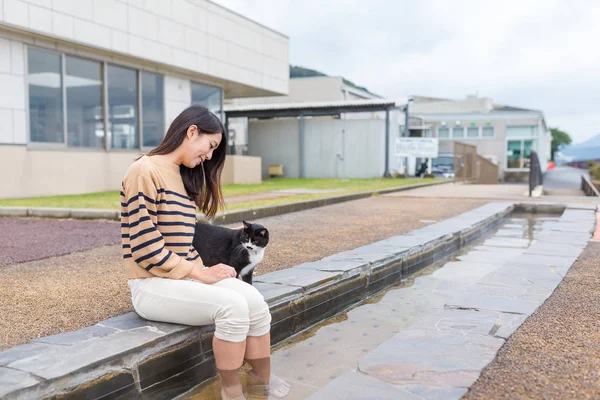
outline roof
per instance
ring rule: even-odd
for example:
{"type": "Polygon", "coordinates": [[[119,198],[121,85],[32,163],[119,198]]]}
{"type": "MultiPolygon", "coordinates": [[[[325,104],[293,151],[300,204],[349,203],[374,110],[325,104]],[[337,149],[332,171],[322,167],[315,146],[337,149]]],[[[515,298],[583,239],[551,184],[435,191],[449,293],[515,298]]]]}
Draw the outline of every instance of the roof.
{"type": "Polygon", "coordinates": [[[228,117],[277,117],[307,115],[305,116],[324,115],[333,115],[341,113],[356,112],[382,111],[386,109],[401,107],[407,103],[406,100],[372,99],[365,99],[363,100],[345,100],[339,101],[317,102],[287,103],[263,104],[233,105],[224,105],[224,111],[228,117]]]}

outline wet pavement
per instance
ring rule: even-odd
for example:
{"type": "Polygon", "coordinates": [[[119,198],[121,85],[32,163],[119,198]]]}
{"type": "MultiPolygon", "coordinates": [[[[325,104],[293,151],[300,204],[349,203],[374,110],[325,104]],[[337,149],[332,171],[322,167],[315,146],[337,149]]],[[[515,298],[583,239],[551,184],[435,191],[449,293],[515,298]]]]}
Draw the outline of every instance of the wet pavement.
{"type": "Polygon", "coordinates": [[[120,226],[119,222],[109,221],[57,220],[52,220],[36,218],[16,218],[6,217],[0,219],[0,267],[7,265],[53,257],[103,246],[120,243],[121,239],[120,226]]]}
{"type": "MultiPolygon", "coordinates": [[[[274,372],[292,384],[292,392],[286,399],[413,399],[460,398],[477,379],[482,369],[492,360],[505,341],[532,312],[549,297],[589,238],[589,223],[577,218],[594,216],[592,211],[570,211],[572,221],[558,220],[558,216],[513,216],[487,238],[474,243],[446,260],[429,267],[401,284],[282,343],[273,350],[272,361],[274,372]],[[571,242],[556,246],[555,242],[566,235],[572,236],[571,242]],[[563,255],[554,254],[549,248],[562,248],[563,255]],[[546,260],[549,252],[553,261],[546,260]]],[[[187,400],[216,398],[219,383],[215,380],[182,397],[187,400]]],[[[251,399],[266,398],[251,395],[251,399]]]]}
{"type": "MultiPolygon", "coordinates": [[[[130,295],[122,265],[119,222],[86,221],[22,218],[0,218],[1,229],[0,256],[21,263],[6,265],[0,268],[0,350],[26,342],[38,337],[81,329],[108,318],[132,311],[130,295]],[[119,244],[100,247],[111,242],[119,244]],[[34,261],[35,257],[49,257],[34,261]]],[[[455,216],[486,203],[480,200],[450,200],[426,199],[419,201],[381,196],[257,220],[269,228],[271,240],[263,261],[257,268],[258,275],[317,260],[339,252],[352,249],[429,225],[434,222],[455,216]]]]}
{"type": "Polygon", "coordinates": [[[600,399],[600,300],[600,242],[590,242],[563,281],[553,294],[522,326],[507,342],[493,362],[486,367],[478,380],[471,388],[464,400],[514,399],[600,399]]]}

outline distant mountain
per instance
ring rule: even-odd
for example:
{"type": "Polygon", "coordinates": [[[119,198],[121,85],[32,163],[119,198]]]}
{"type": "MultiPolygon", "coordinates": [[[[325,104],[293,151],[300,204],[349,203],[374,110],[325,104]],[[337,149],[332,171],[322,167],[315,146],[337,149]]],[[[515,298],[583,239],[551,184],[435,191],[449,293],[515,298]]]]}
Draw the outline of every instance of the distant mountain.
{"type": "Polygon", "coordinates": [[[600,160],[600,134],[591,138],[584,142],[567,146],[556,152],[555,158],[558,163],[563,163],[578,162],[600,160]]]}
{"type": "MultiPolygon", "coordinates": [[[[290,78],[301,78],[310,77],[329,76],[321,72],[313,69],[306,68],[299,66],[290,65],[290,78]]],[[[363,90],[369,93],[374,94],[369,91],[366,87],[360,86],[351,81],[347,80],[348,79],[343,78],[343,82],[347,85],[351,86],[357,89],[363,90]]]]}

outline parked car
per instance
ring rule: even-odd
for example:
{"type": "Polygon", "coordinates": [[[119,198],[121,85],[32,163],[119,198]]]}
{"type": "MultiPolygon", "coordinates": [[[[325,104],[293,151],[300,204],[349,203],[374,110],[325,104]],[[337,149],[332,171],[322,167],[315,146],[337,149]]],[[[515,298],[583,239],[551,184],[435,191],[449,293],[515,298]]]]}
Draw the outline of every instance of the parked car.
{"type": "Polygon", "coordinates": [[[448,179],[454,179],[454,158],[453,153],[440,153],[437,158],[432,159],[432,172],[436,177],[440,177],[448,179]]]}

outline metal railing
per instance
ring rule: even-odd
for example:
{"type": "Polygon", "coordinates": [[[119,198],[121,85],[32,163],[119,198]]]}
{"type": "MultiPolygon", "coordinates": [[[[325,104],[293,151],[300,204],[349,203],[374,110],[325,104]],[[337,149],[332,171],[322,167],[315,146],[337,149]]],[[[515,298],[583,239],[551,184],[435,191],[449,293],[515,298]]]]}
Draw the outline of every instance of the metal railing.
{"type": "Polygon", "coordinates": [[[535,188],[543,184],[543,175],[538,155],[535,151],[531,151],[530,161],[529,182],[529,197],[532,197],[532,193],[535,188]]]}
{"type": "Polygon", "coordinates": [[[582,175],[582,183],[581,187],[586,196],[600,197],[600,193],[592,181],[583,174],[582,175]]]}
{"type": "Polygon", "coordinates": [[[477,154],[477,148],[475,146],[460,142],[453,142],[454,150],[453,149],[454,158],[454,183],[461,182],[479,184],[499,184],[499,167],[490,161],[477,154]]]}

